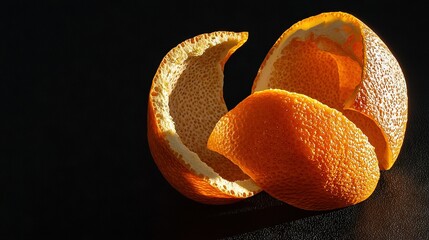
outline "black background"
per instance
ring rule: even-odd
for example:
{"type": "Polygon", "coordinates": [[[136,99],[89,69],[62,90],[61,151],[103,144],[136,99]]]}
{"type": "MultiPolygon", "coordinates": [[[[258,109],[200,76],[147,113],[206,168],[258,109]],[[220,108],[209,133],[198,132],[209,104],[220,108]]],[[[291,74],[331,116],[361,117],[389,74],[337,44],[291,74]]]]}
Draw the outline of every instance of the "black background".
{"type": "Polygon", "coordinates": [[[80,1],[35,1],[6,3],[0,7],[0,89],[1,93],[0,210],[0,235],[2,239],[34,239],[38,237],[61,239],[95,239],[110,237],[118,239],[429,239],[429,213],[428,104],[426,99],[428,69],[427,64],[428,48],[425,36],[428,24],[425,6],[410,2],[348,1],[314,1],[254,2],[240,1],[150,2],[142,1],[120,1],[116,3],[80,1]],[[283,31],[299,20],[325,11],[346,11],[361,19],[381,37],[397,58],[407,79],[409,99],[409,119],[405,141],[398,160],[391,170],[383,172],[377,189],[369,199],[355,206],[326,212],[311,212],[294,208],[263,193],[235,204],[220,206],[203,205],[184,198],[165,181],[153,161],[148,148],[146,132],[147,98],[152,79],[163,56],[172,48],[184,40],[202,33],[223,30],[250,32],[248,41],[232,55],[225,67],[225,80],[224,91],[226,103],[230,109],[248,95],[257,70],[265,55],[283,31]]]}

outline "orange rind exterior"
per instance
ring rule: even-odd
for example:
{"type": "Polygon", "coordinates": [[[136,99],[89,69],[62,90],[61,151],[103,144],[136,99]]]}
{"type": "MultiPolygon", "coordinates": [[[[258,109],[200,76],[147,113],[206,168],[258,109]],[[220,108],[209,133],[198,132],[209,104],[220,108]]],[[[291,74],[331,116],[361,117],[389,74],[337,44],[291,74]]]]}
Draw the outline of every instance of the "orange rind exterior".
{"type": "Polygon", "coordinates": [[[387,170],[392,167],[399,155],[404,139],[408,117],[408,100],[406,80],[402,70],[396,58],[387,46],[373,30],[360,20],[351,14],[343,12],[325,12],[299,21],[286,30],[278,39],[267,54],[261,65],[252,87],[252,92],[258,91],[269,88],[277,88],[301,93],[316,99],[350,116],[369,138],[371,143],[375,146],[381,170],[387,170]]]}

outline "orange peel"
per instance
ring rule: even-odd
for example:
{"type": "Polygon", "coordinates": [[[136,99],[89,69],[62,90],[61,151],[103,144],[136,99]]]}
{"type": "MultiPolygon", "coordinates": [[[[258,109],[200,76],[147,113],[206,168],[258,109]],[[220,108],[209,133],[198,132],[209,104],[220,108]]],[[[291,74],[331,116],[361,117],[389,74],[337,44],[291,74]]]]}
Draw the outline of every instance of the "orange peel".
{"type": "Polygon", "coordinates": [[[193,38],[186,40],[169,51],[162,61],[153,79],[148,102],[148,142],[154,160],[166,180],[177,190],[189,198],[199,202],[210,204],[224,204],[234,202],[252,196],[262,190],[239,168],[221,155],[207,149],[206,145],[208,137],[217,121],[228,111],[223,98],[223,71],[224,65],[235,50],[247,40],[248,32],[239,33],[222,31],[198,35],[193,38]]]}
{"type": "Polygon", "coordinates": [[[369,138],[371,143],[375,146],[381,170],[389,170],[396,161],[403,143],[408,117],[408,101],[406,81],[399,63],[387,46],[375,32],[359,19],[349,13],[341,12],[325,12],[299,21],[286,30],[278,39],[269,51],[262,63],[253,84],[252,92],[258,91],[269,88],[277,88],[305,94],[341,111],[357,124],[369,138]]]}
{"type": "Polygon", "coordinates": [[[380,175],[377,158],[374,148],[360,129],[340,112],[314,99],[301,94],[275,89],[267,89],[250,95],[219,120],[208,140],[208,148],[225,156],[240,167],[263,189],[273,197],[299,208],[309,210],[328,210],[346,207],[363,201],[369,197],[376,188],[380,175]]]}
{"type": "Polygon", "coordinates": [[[408,101],[406,81],[400,65],[393,54],[377,34],[358,18],[346,12],[325,12],[299,21],[283,32],[267,54],[262,63],[253,82],[251,94],[229,112],[223,98],[223,69],[230,56],[247,41],[248,33],[221,31],[202,34],[184,41],[169,51],[163,59],[152,81],[148,102],[148,142],[154,161],[165,178],[173,187],[185,196],[198,202],[210,204],[223,204],[235,202],[255,195],[263,190],[276,198],[299,208],[310,210],[328,210],[354,205],[367,199],[374,192],[380,177],[380,170],[389,170],[398,158],[404,139],[408,117],[408,101]]]}

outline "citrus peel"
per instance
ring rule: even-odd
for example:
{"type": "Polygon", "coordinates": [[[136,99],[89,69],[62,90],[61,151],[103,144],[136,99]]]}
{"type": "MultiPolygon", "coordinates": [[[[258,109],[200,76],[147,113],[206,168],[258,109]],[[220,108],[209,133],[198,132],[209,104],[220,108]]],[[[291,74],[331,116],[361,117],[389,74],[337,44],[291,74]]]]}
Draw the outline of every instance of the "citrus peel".
{"type": "Polygon", "coordinates": [[[150,149],[154,160],[166,180],[177,190],[190,199],[207,204],[222,204],[234,202],[253,196],[263,190],[278,199],[297,207],[309,210],[328,210],[352,205],[367,199],[375,189],[380,176],[380,170],[390,170],[398,156],[404,139],[407,120],[408,101],[405,79],[398,62],[382,40],[364,23],[352,15],[342,12],[327,12],[299,21],[284,32],[268,52],[259,69],[252,86],[252,94],[230,111],[226,107],[222,94],[223,80],[223,67],[233,52],[247,41],[247,32],[240,33],[223,31],[203,34],[184,41],[168,52],[162,61],[153,79],[148,102],[148,137],[150,149]]]}
{"type": "Polygon", "coordinates": [[[403,143],[408,115],[408,102],[406,81],[399,63],[387,46],[373,30],[353,15],[343,12],[326,12],[299,21],[286,30],[278,39],[269,51],[262,63],[253,84],[252,92],[258,91],[269,88],[278,88],[305,94],[322,102],[353,117],[375,146],[381,170],[389,170],[396,161],[403,143]],[[373,131],[376,125],[380,130],[373,131]]]}
{"type": "Polygon", "coordinates": [[[247,40],[248,35],[245,31],[240,33],[228,32],[215,32],[196,36],[181,43],[168,52],[162,61],[153,79],[148,102],[148,135],[149,145],[155,162],[163,175],[172,186],[184,195],[199,202],[214,204],[221,204],[233,202],[254,195],[262,190],[237,166],[221,155],[207,149],[206,144],[208,137],[217,121],[228,111],[223,98],[223,71],[224,65],[235,50],[247,40]]]}
{"type": "Polygon", "coordinates": [[[250,95],[219,120],[208,140],[208,148],[225,156],[240,167],[265,191],[274,197],[298,208],[310,210],[329,210],[354,205],[368,198],[377,186],[380,174],[377,158],[373,147],[359,128],[338,111],[314,99],[301,94],[275,89],[267,89],[250,95]]]}

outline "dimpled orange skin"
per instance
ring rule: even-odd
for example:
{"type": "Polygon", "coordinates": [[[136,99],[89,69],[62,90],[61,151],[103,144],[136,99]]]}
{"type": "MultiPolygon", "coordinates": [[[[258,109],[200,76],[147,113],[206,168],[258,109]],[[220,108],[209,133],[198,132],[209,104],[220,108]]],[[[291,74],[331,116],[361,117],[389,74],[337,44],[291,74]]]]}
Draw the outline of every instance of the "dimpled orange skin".
{"type": "Polygon", "coordinates": [[[198,35],[184,41],[169,51],[162,60],[152,81],[152,85],[149,93],[147,117],[147,134],[149,146],[153,159],[165,179],[179,192],[185,196],[197,202],[208,204],[226,204],[239,201],[261,191],[239,168],[223,156],[207,149],[206,145],[207,139],[218,119],[228,111],[222,96],[223,76],[223,68],[229,57],[247,40],[248,32],[239,33],[222,31],[198,35]],[[245,189],[239,192],[233,187],[236,182],[245,189]],[[247,180],[247,185],[241,182],[247,180]]]}
{"type": "Polygon", "coordinates": [[[282,90],[264,90],[252,94],[236,106],[220,119],[209,138],[208,148],[225,156],[238,165],[265,191],[274,197],[298,208],[309,210],[328,210],[346,207],[363,201],[369,197],[376,188],[380,175],[377,158],[374,149],[363,132],[338,111],[304,95],[289,92],[282,90]]]}
{"type": "Polygon", "coordinates": [[[179,158],[169,147],[163,135],[156,127],[156,120],[153,113],[153,107],[149,104],[148,113],[148,140],[153,158],[162,175],[170,184],[174,188],[179,192],[188,198],[200,203],[211,204],[227,204],[239,201],[242,199],[225,194],[209,184],[202,178],[198,176],[178,159],[179,158]]]}
{"type": "Polygon", "coordinates": [[[375,147],[381,170],[390,170],[398,157],[404,139],[408,117],[408,101],[406,81],[398,61],[386,45],[375,32],[359,19],[352,15],[344,12],[326,12],[302,20],[296,23],[284,32],[271,48],[261,65],[253,85],[252,92],[270,88],[278,88],[305,94],[341,111],[359,126],[375,147]],[[322,33],[323,27],[313,32],[313,28],[330,25],[328,24],[338,24],[335,31],[327,33],[322,33]],[[294,39],[294,34],[299,32],[310,32],[308,39],[294,39]],[[341,34],[349,36],[344,42],[334,40],[341,34]],[[277,51],[281,51],[280,55],[273,54],[277,51]],[[268,84],[262,83],[268,79],[268,84]],[[317,33],[322,35],[313,36],[317,33]]]}

